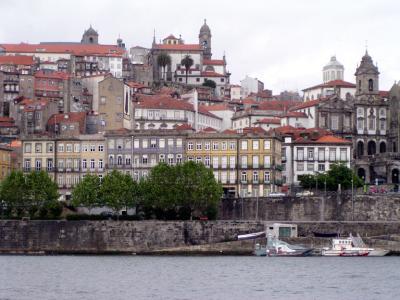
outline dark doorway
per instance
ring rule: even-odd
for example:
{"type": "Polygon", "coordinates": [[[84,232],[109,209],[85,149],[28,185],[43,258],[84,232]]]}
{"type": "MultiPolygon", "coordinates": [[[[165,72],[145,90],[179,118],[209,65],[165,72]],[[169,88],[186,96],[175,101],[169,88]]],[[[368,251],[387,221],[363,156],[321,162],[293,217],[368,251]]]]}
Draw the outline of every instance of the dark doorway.
{"type": "Polygon", "coordinates": [[[397,169],[393,169],[392,172],[392,183],[394,184],[398,184],[399,182],[399,170],[397,169]]]}
{"type": "Polygon", "coordinates": [[[375,141],[369,141],[368,144],[368,155],[372,155],[376,154],[376,145],[375,141]]]}
{"type": "Polygon", "coordinates": [[[364,143],[363,141],[359,141],[357,144],[357,157],[362,157],[364,154],[364,143]]]}
{"type": "Polygon", "coordinates": [[[365,169],[361,168],[359,168],[357,172],[358,177],[364,181],[365,181],[366,176],[365,171],[365,169]]]}
{"type": "Polygon", "coordinates": [[[385,153],[386,151],[386,143],[384,142],[380,142],[379,151],[381,153],[385,153]]]}

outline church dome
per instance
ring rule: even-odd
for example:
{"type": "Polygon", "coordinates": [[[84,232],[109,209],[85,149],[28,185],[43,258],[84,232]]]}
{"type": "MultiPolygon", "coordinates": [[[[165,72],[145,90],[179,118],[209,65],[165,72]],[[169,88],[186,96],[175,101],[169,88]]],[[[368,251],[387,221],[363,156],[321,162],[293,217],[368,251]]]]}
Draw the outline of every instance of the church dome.
{"type": "Polygon", "coordinates": [[[323,70],[334,69],[344,69],[344,67],[338,60],[337,62],[336,56],[332,56],[330,60],[323,68],[323,70]]]}
{"type": "Polygon", "coordinates": [[[211,31],[209,27],[206,23],[206,19],[204,19],[204,23],[200,29],[200,34],[205,33],[211,33],[211,31]]]}
{"type": "Polygon", "coordinates": [[[98,35],[97,31],[93,29],[91,25],[90,25],[89,29],[86,30],[84,34],[87,35],[98,35]]]}

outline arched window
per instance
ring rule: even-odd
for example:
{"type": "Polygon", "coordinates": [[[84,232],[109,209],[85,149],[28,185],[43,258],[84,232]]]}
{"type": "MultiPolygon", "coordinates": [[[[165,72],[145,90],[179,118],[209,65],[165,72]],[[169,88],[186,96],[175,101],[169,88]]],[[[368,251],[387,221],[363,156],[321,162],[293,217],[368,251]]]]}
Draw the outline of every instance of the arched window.
{"type": "Polygon", "coordinates": [[[117,165],[119,165],[119,166],[123,164],[123,162],[122,155],[118,155],[117,160],[117,165]]]}
{"type": "Polygon", "coordinates": [[[374,87],[372,78],[371,80],[370,78],[368,81],[368,87],[369,91],[373,91],[374,87]]]}
{"type": "Polygon", "coordinates": [[[397,152],[397,149],[396,142],[393,142],[393,152],[397,152]]]}
{"type": "Polygon", "coordinates": [[[376,152],[376,145],[375,141],[372,140],[368,142],[368,155],[374,155],[376,152]]]}
{"type": "Polygon", "coordinates": [[[358,141],[357,146],[357,157],[359,157],[359,158],[364,155],[364,145],[363,141],[358,141]]]}
{"type": "Polygon", "coordinates": [[[381,153],[385,153],[386,151],[386,144],[383,140],[381,143],[380,141],[379,152],[381,153]]]}
{"type": "Polygon", "coordinates": [[[114,163],[113,159],[115,158],[113,156],[109,156],[109,164],[111,167],[114,163]]]}
{"type": "Polygon", "coordinates": [[[93,37],[90,37],[89,39],[89,43],[93,44],[92,43],[94,42],[93,37]]]}
{"type": "Polygon", "coordinates": [[[361,85],[362,81],[360,79],[359,81],[359,85],[358,83],[359,87],[358,89],[360,93],[361,89],[361,85]]]}

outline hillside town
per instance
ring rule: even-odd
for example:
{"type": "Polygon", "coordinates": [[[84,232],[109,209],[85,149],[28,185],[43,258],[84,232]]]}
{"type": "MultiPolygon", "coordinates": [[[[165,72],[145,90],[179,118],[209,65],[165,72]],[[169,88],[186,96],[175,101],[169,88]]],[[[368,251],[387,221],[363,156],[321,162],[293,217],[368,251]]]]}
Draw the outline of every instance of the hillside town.
{"type": "Polygon", "coordinates": [[[400,84],[395,82],[389,91],[379,90],[379,69],[368,51],[361,53],[357,68],[347,72],[354,73],[354,82],[344,81],[344,67],[334,55],[322,66],[321,83],[312,83],[300,93],[285,91],[275,94],[259,79],[244,75],[239,83],[232,83],[228,63],[237,64],[224,55],[213,53],[212,32],[205,19],[197,37],[188,37],[194,43],[186,43],[182,36],[169,35],[159,41],[154,34],[151,45],[128,47],[120,37],[114,45],[100,44],[100,34],[91,26],[84,31],[80,42],[52,42],[0,44],[0,181],[13,170],[34,171],[46,171],[58,186],[61,200],[70,200],[72,190],[86,174],[95,174],[101,179],[110,171],[117,170],[130,175],[136,182],[147,176],[152,168],[160,163],[175,165],[187,161],[202,163],[213,172],[215,179],[223,185],[224,197],[254,197],[293,193],[299,185],[299,176],[327,172],[332,164],[340,162],[351,168],[367,184],[399,184],[400,152],[400,84]]]}

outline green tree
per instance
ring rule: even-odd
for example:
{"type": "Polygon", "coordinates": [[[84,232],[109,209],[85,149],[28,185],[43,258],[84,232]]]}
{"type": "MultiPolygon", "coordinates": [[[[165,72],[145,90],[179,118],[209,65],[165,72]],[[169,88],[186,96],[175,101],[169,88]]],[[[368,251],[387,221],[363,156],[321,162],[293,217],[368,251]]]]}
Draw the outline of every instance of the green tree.
{"type": "Polygon", "coordinates": [[[72,204],[75,206],[85,206],[89,211],[93,208],[97,206],[102,206],[100,201],[99,194],[101,183],[99,177],[95,175],[88,174],[75,186],[72,192],[72,204]]]}
{"type": "Polygon", "coordinates": [[[188,82],[188,73],[190,69],[194,63],[194,62],[190,55],[186,55],[182,60],[181,63],[185,68],[186,74],[186,85],[188,82]]]}
{"type": "Polygon", "coordinates": [[[0,201],[10,213],[14,210],[19,209],[19,211],[23,213],[29,210],[30,205],[28,195],[28,188],[27,184],[26,179],[22,171],[13,171],[1,182],[0,191],[0,201]]]}
{"type": "Polygon", "coordinates": [[[157,65],[161,67],[162,69],[162,74],[161,79],[164,80],[166,79],[165,72],[165,68],[169,65],[171,64],[171,58],[169,54],[165,52],[161,52],[157,57],[157,65]]]}
{"type": "Polygon", "coordinates": [[[345,165],[340,163],[330,165],[330,169],[325,173],[319,173],[315,175],[303,175],[299,176],[300,185],[304,188],[308,189],[317,187],[319,189],[324,189],[326,183],[326,189],[332,191],[337,191],[340,184],[342,190],[346,190],[351,188],[353,179],[353,187],[361,187],[363,184],[362,180],[349,168],[345,165]]]}
{"type": "Polygon", "coordinates": [[[223,192],[222,187],[215,179],[211,169],[207,168],[202,164],[189,161],[175,167],[177,169],[176,174],[176,192],[179,197],[179,205],[189,210],[190,214],[190,218],[192,218],[193,213],[203,214],[208,210],[216,209],[223,192]]]}
{"type": "Polygon", "coordinates": [[[28,188],[28,195],[31,205],[41,208],[49,208],[57,205],[59,196],[58,192],[58,188],[57,184],[53,181],[47,173],[43,171],[37,171],[29,173],[26,177],[26,180],[28,188]]]}
{"type": "Polygon", "coordinates": [[[207,79],[202,85],[208,87],[215,89],[216,88],[216,84],[215,81],[207,79]]]}
{"type": "Polygon", "coordinates": [[[135,190],[137,186],[130,175],[122,173],[116,170],[111,171],[113,172],[107,174],[104,178],[100,188],[99,195],[102,203],[112,209],[118,216],[120,210],[124,208],[128,209],[135,206],[135,198],[136,190],[135,190]]]}

